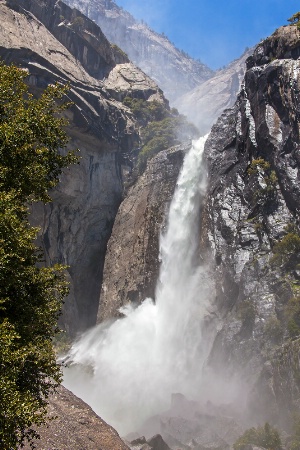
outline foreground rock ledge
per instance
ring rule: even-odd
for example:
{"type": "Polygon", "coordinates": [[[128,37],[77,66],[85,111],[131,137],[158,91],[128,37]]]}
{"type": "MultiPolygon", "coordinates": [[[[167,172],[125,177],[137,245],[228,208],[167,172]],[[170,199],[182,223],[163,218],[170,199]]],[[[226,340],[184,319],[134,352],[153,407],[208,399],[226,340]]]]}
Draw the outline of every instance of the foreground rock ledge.
{"type": "MultiPolygon", "coordinates": [[[[36,442],[36,449],[43,450],[128,450],[130,449],[121,439],[115,429],[110,426],[98,416],[95,413],[88,405],[61,385],[56,393],[49,398],[49,415],[58,417],[45,426],[39,429],[41,439],[36,442]]],[[[29,449],[28,444],[24,449],[29,449]]]]}

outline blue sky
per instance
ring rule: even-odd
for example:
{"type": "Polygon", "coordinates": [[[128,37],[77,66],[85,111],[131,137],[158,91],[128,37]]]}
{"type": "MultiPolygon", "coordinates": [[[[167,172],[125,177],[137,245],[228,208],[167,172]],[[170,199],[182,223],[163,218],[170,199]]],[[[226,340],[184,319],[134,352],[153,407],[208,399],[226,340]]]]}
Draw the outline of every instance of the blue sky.
{"type": "Polygon", "coordinates": [[[130,12],[138,19],[142,19],[157,32],[164,32],[177,47],[187,52],[194,58],[200,58],[202,62],[215,69],[227,64],[242,54],[246,47],[251,47],[272,33],[279,26],[287,24],[287,19],[300,9],[300,0],[114,0],[117,4],[130,12]]]}

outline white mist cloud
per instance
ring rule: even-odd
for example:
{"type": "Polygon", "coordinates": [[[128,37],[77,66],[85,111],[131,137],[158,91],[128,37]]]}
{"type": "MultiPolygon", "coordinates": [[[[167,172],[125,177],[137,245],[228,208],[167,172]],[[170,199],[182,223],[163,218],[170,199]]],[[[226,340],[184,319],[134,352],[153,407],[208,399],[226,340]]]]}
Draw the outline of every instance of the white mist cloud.
{"type": "Polygon", "coordinates": [[[186,157],[170,209],[168,228],[161,240],[161,271],[156,293],[156,303],[147,298],[136,310],[129,305],[121,311],[127,316],[108,325],[102,324],[85,334],[72,348],[68,356],[72,364],[65,372],[64,381],[65,386],[89,403],[96,412],[123,434],[138,428],[150,416],[161,412],[169,407],[172,393],[179,392],[190,398],[198,397],[203,364],[209,348],[203,340],[203,325],[211,292],[205,268],[198,265],[198,255],[199,206],[204,195],[206,182],[205,171],[202,165],[202,156],[205,138],[200,138],[186,157]]]}
{"type": "Polygon", "coordinates": [[[118,0],[115,2],[120,6],[121,6],[132,14],[135,18],[139,20],[143,20],[153,28],[156,32],[163,32],[168,22],[168,18],[170,15],[170,11],[172,7],[172,0],[142,0],[144,1],[136,0],[128,0],[124,1],[118,0]]]}

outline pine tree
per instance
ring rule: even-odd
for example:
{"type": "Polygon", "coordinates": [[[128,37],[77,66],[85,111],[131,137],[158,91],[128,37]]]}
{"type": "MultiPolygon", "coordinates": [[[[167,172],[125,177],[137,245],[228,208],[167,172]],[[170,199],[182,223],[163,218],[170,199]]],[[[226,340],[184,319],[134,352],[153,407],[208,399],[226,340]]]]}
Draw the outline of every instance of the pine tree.
{"type": "Polygon", "coordinates": [[[61,85],[49,86],[37,100],[29,92],[25,82],[27,73],[14,66],[6,66],[0,62],[0,406],[0,449],[15,449],[26,440],[31,442],[38,434],[35,428],[46,421],[47,413],[47,398],[61,380],[60,368],[57,364],[51,338],[57,333],[57,321],[63,299],[67,292],[67,284],[64,278],[64,270],[63,266],[43,267],[41,252],[36,247],[34,241],[38,230],[29,224],[29,207],[32,202],[41,201],[46,202],[50,201],[49,190],[58,183],[58,178],[64,168],[77,160],[73,152],[66,152],[67,136],[64,129],[66,122],[61,113],[68,105],[64,100],[67,89],[61,85]]]}

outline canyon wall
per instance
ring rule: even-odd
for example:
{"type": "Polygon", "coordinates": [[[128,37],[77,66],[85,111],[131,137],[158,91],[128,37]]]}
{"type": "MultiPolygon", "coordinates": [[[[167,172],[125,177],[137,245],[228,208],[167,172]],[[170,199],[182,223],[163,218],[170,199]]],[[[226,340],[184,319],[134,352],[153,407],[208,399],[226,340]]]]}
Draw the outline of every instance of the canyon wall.
{"type": "Polygon", "coordinates": [[[74,104],[67,113],[69,124],[67,132],[70,137],[69,148],[79,148],[80,163],[64,171],[59,186],[52,193],[53,202],[45,206],[39,204],[33,205],[32,223],[41,227],[39,242],[44,251],[46,262],[50,264],[59,263],[67,264],[71,290],[63,309],[61,324],[71,336],[95,324],[97,314],[106,246],[118,208],[123,196],[123,173],[131,167],[130,152],[139,142],[138,128],[130,111],[121,102],[125,96],[166,102],[160,90],[153,81],[131,63],[119,50],[112,47],[104,36],[99,27],[80,13],[61,2],[36,0],[0,1],[1,14],[0,35],[1,40],[0,57],[7,64],[13,63],[28,71],[28,82],[33,93],[38,96],[48,84],[57,82],[70,85],[69,98],[74,104]]]}
{"type": "MultiPolygon", "coordinates": [[[[163,34],[156,33],[143,21],[139,21],[112,0],[67,0],[68,4],[77,8],[98,24],[111,42],[118,45],[128,56],[131,60],[156,82],[170,102],[174,106],[192,122],[204,134],[208,132],[224,109],[232,106],[235,101],[245,74],[245,60],[254,51],[250,49],[245,50],[244,54],[220,70],[213,71],[200,61],[194,59],[179,49],[163,34]]],[[[198,42],[200,53],[202,43],[198,42]]]]}
{"type": "Polygon", "coordinates": [[[225,109],[230,108],[235,102],[245,76],[246,64],[246,59],[253,53],[253,49],[249,49],[240,57],[221,70],[219,70],[210,78],[175,100],[174,105],[181,113],[186,115],[188,119],[196,125],[202,134],[207,133],[225,109]]]}
{"type": "Polygon", "coordinates": [[[206,145],[206,154],[208,162],[209,184],[205,214],[205,226],[202,231],[207,237],[207,247],[213,255],[217,294],[216,299],[221,325],[215,340],[209,363],[226,378],[238,374],[251,389],[248,394],[248,402],[256,419],[289,421],[288,415],[299,403],[299,392],[292,398],[278,380],[287,378],[281,372],[286,370],[293,381],[295,395],[299,377],[299,364],[290,362],[297,360],[299,351],[292,341],[299,333],[295,306],[299,300],[299,265],[300,260],[299,231],[300,166],[299,138],[300,48],[300,31],[294,26],[286,26],[279,29],[270,37],[257,46],[252,56],[247,59],[247,67],[243,87],[233,108],[225,111],[213,128],[206,145]],[[284,359],[288,367],[280,367],[279,361],[284,359]],[[286,395],[290,399],[283,404],[282,398],[286,395]],[[293,358],[283,356],[293,353],[293,358]]]}
{"type": "Polygon", "coordinates": [[[204,64],[192,58],[174,46],[165,35],[157,33],[150,28],[145,22],[139,22],[130,14],[111,0],[68,0],[67,3],[72,6],[77,8],[97,23],[110,41],[118,46],[127,54],[130,59],[158,84],[171,103],[178,97],[191,90],[212,76],[215,73],[204,64]]]}
{"type": "MultiPolygon", "coordinates": [[[[290,418],[289,413],[299,406],[299,354],[297,337],[300,333],[300,323],[297,315],[300,289],[299,275],[300,251],[299,208],[300,181],[299,174],[300,155],[299,149],[300,41],[300,31],[292,25],[278,29],[270,38],[259,44],[246,62],[246,71],[241,91],[233,107],[225,111],[213,127],[206,144],[206,155],[209,185],[201,223],[201,251],[210,266],[210,274],[214,273],[216,294],[212,316],[217,325],[212,350],[206,366],[222,379],[222,383],[238,378],[245,389],[241,402],[246,398],[249,415],[257,421],[269,420],[286,426],[290,418]]],[[[155,199],[147,200],[147,193],[144,189],[145,179],[140,179],[137,185],[129,191],[119,211],[108,249],[99,319],[110,317],[126,302],[139,301],[146,295],[153,295],[158,265],[145,264],[146,256],[154,261],[159,256],[157,243],[160,226],[151,227],[151,205],[156,202],[155,211],[163,211],[168,202],[159,183],[155,199]],[[120,252],[123,244],[128,257],[122,258],[120,252]]],[[[148,177],[155,170],[159,178],[162,169],[154,165],[160,156],[148,165],[148,177]]],[[[160,212],[155,218],[163,225],[160,212]]]]}

